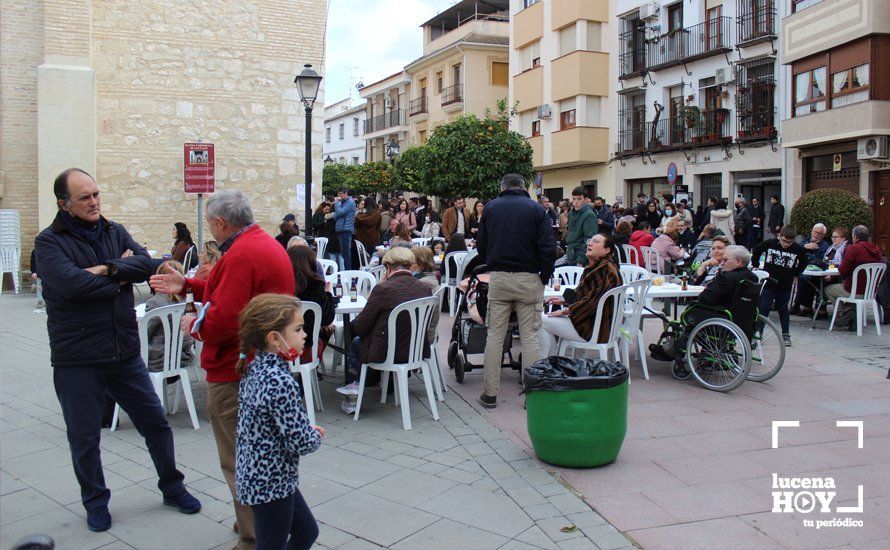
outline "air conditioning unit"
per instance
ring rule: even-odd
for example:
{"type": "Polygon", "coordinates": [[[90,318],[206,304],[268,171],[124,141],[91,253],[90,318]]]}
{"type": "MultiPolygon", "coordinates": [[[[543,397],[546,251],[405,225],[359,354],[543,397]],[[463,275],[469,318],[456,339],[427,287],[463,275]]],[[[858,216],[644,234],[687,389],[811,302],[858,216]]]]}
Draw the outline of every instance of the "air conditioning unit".
{"type": "Polygon", "coordinates": [[[658,18],[659,12],[659,6],[657,2],[653,0],[645,3],[640,6],[639,15],[640,19],[646,20],[658,18]]]}
{"type": "Polygon", "coordinates": [[[888,136],[871,136],[873,137],[862,138],[858,140],[857,155],[857,160],[886,160],[890,155],[888,142],[890,139],[888,136]]]}
{"type": "Polygon", "coordinates": [[[384,107],[388,109],[392,109],[393,107],[393,100],[388,97],[384,99],[384,107]]]}
{"type": "Polygon", "coordinates": [[[537,112],[537,118],[542,119],[549,119],[552,114],[552,110],[550,104],[543,104],[538,107],[537,112]]]}
{"type": "Polygon", "coordinates": [[[725,68],[718,68],[715,73],[715,84],[726,84],[732,82],[734,79],[734,74],[732,69],[724,67],[725,68]]]}

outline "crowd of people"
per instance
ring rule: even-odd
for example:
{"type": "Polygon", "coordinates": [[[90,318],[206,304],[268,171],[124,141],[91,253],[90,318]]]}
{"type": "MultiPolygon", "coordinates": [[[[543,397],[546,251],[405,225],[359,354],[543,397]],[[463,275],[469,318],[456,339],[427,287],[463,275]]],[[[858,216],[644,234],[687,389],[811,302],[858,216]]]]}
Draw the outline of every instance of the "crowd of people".
{"type": "MultiPolygon", "coordinates": [[[[202,341],[200,364],[207,374],[207,404],[223,475],[232,493],[239,548],[310,548],[319,531],[297,485],[299,457],[319,449],[325,430],[311,424],[289,364],[317,357],[333,336],[336,302],[319,260],[290,214],[284,216],[274,239],[256,223],[248,197],[238,189],[215,192],[206,203],[206,224],[214,240],[195,244],[185,223],[174,224],[172,251],[157,261],[122,226],[101,216],[98,185],[88,173],[74,168],[59,174],[54,187],[59,209],[53,224],[38,236],[32,263],[42,282],[56,392],[62,408],[76,476],[91,531],[107,531],[112,523],[99,451],[100,431],[110,398],[125,410],[143,437],[157,471],[164,503],[190,515],[201,509],[201,503],[186,490],[183,474],[176,468],[173,436],[147,372],[158,369],[164,330],[150,330],[148,365],[142,363],[132,284],[148,281],[154,294],[146,309],[179,303],[187,292],[205,306],[200,315],[182,314],[183,359],[191,359],[192,341],[202,341]],[[319,319],[302,310],[302,300],[320,305],[319,319]]],[[[389,313],[407,301],[434,295],[449,264],[437,268],[434,255],[477,248],[476,265],[486,264],[488,283],[483,391],[477,401],[485,408],[497,408],[505,337],[515,314],[524,367],[556,350],[556,339],[606,341],[610,332],[608,311],[598,312],[602,296],[622,283],[618,264],[628,260],[623,246],[654,248],[665,263],[660,270],[684,268],[697,284],[708,285],[700,297],[704,303],[727,304],[736,283],[754,277],[749,264],[769,273],[760,304],[761,312],[777,309],[786,343],[790,345],[789,314],[812,313],[813,290],[799,280],[807,265],[838,265],[840,275],[824,289],[829,299],[849,294],[855,267],[882,259],[865,226],[832,229],[816,223],[808,238],[800,240],[774,196],[768,217],[758,203],[738,199],[733,213],[723,199],[713,198],[693,212],[685,201],[639,197],[633,208],[608,207],[602,197],[590,197],[582,186],[572,191],[572,199],[554,207],[546,196],[530,198],[524,177],[511,173],[502,178],[498,197],[470,207],[458,196],[435,211],[427,199],[396,197],[378,204],[373,197],[355,197],[346,188],[318,205],[311,220],[313,234],[329,238],[325,255],[347,270],[359,267],[354,241],[376,251],[385,273],[350,326],[353,339],[340,345],[349,349],[341,409],[352,414],[361,365],[385,358],[389,313]],[[584,268],[575,290],[550,301],[555,310],[544,312],[543,292],[559,264],[584,268]],[[596,314],[606,313],[598,335],[593,333],[596,314]],[[433,239],[428,245],[413,244],[416,237],[433,239]]],[[[397,322],[395,361],[405,360],[408,354],[408,319],[397,322]]],[[[427,352],[435,340],[438,311],[425,335],[427,352]]],[[[852,312],[844,311],[838,322],[852,322],[852,312]]],[[[369,374],[366,387],[379,382],[369,374]]]]}

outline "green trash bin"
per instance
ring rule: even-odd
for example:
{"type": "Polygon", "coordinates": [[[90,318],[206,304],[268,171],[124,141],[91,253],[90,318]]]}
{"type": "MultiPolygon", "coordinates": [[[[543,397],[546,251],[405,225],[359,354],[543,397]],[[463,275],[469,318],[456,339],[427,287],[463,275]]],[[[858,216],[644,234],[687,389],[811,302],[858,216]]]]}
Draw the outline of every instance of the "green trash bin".
{"type": "Polygon", "coordinates": [[[626,368],[619,363],[595,360],[566,358],[553,356],[534,363],[525,370],[523,380],[527,412],[527,427],[533,447],[538,457],[545,462],[562,467],[594,467],[611,463],[617,458],[624,440],[627,428],[628,373],[626,368]]]}

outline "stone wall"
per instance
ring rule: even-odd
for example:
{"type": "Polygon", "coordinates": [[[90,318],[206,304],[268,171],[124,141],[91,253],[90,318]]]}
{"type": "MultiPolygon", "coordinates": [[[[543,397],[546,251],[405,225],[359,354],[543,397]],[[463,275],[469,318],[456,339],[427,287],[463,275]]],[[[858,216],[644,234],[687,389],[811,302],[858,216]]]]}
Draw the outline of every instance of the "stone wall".
{"type": "MultiPolygon", "coordinates": [[[[103,214],[126,225],[137,240],[161,251],[172,247],[172,223],[186,221],[196,239],[196,198],[182,192],[182,143],[201,140],[216,144],[217,189],[239,188],[251,195],[258,223],[273,235],[283,214],[293,211],[301,222],[303,206],[297,203],[295,187],[304,182],[305,117],[293,79],[305,63],[311,63],[324,75],[326,0],[250,0],[196,1],[156,0],[122,3],[109,0],[51,0],[29,3],[1,0],[2,22],[2,166],[5,191],[0,207],[20,209],[23,219],[23,260],[27,260],[34,234],[54,210],[51,190],[53,175],[36,167],[85,163],[74,151],[58,151],[54,144],[53,159],[38,158],[39,140],[35,111],[41,110],[41,129],[52,127],[52,107],[38,105],[37,76],[37,67],[72,70],[60,56],[88,60],[85,69],[94,73],[95,120],[86,139],[93,140],[95,175],[101,189],[103,214]],[[55,36],[44,46],[43,34],[55,36]]],[[[324,97],[322,88],[313,119],[313,197],[320,197],[324,97]]],[[[60,120],[57,127],[64,130],[68,124],[60,120]]]]}

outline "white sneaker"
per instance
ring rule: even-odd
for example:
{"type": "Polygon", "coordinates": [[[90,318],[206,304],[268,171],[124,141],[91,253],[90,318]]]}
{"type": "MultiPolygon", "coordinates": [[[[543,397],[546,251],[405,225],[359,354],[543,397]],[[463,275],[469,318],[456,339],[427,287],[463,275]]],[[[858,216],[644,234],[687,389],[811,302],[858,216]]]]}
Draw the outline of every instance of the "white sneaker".
{"type": "Polygon", "coordinates": [[[339,387],[335,390],[342,395],[353,396],[357,396],[359,392],[358,382],[354,382],[347,385],[339,387]]]}
{"type": "Polygon", "coordinates": [[[349,400],[343,400],[340,405],[341,411],[347,414],[355,414],[356,405],[355,401],[349,400]]]}

